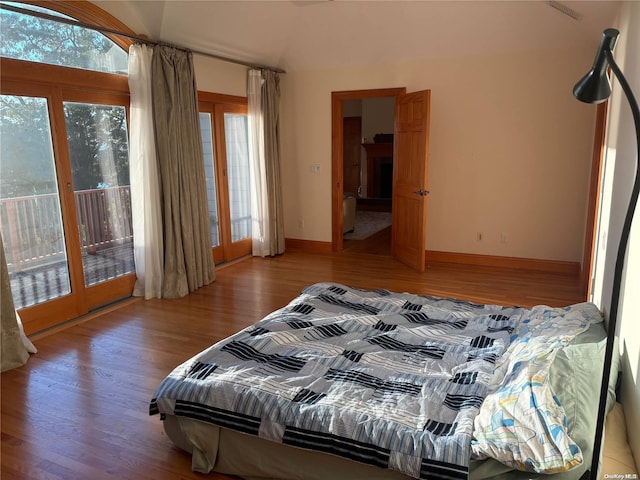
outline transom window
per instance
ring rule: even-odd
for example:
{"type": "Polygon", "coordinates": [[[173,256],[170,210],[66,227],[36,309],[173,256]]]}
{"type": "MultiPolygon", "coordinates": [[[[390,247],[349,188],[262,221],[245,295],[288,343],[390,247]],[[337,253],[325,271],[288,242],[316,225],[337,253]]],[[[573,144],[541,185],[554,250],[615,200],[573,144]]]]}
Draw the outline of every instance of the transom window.
{"type": "MultiPolygon", "coordinates": [[[[21,60],[112,73],[127,74],[128,68],[127,53],[120,47],[103,34],[89,29],[2,9],[0,13],[0,56],[21,60]]],[[[74,20],[58,12],[37,6],[13,2],[0,2],[1,3],[74,20]]]]}

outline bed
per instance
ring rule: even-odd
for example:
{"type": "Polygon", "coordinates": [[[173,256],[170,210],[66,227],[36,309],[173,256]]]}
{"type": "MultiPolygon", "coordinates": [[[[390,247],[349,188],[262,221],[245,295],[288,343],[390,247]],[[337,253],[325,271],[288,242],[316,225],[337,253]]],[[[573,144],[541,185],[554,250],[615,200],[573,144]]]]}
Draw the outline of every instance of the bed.
{"type": "MultiPolygon", "coordinates": [[[[193,470],[205,473],[215,471],[251,479],[382,479],[435,478],[443,479],[530,478],[578,479],[590,465],[606,336],[601,316],[594,304],[582,303],[563,308],[540,306],[529,308],[490,305],[383,290],[363,290],[335,283],[319,283],[306,287],[298,297],[253,325],[213,345],[175,368],[159,385],[150,402],[150,415],[160,414],[165,430],[175,445],[191,453],[193,470]]],[[[609,402],[614,405],[617,362],[613,362],[609,402]]]]}

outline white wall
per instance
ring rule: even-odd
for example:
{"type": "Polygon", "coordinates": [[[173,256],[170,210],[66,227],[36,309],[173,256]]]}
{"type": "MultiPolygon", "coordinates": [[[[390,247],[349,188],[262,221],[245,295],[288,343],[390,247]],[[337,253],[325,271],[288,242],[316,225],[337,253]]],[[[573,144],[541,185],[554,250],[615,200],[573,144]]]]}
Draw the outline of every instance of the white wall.
{"type": "Polygon", "coordinates": [[[427,238],[427,249],[434,250],[580,262],[582,255],[595,112],[573,100],[572,87],[591,61],[597,41],[579,51],[532,52],[528,54],[449,59],[345,69],[291,72],[283,76],[282,95],[282,140],[286,237],[330,242],[331,238],[331,91],[406,87],[408,92],[430,88],[432,93],[427,238]],[[322,165],[320,173],[311,173],[309,166],[315,163],[322,165]],[[483,232],[483,241],[476,241],[477,231],[483,232]],[[503,231],[507,236],[507,244],[499,241],[503,231]],[[304,221],[304,228],[299,228],[299,219],[304,221]]]}
{"type": "MultiPolygon", "coordinates": [[[[202,55],[194,54],[194,64],[196,75],[196,81],[198,89],[203,91],[233,95],[246,96],[246,75],[247,68],[243,66],[221,61],[202,55]]],[[[155,15],[161,18],[162,12],[157,5],[139,6],[138,10],[132,7],[127,1],[93,0],[94,3],[121,21],[137,34],[153,38],[158,36],[150,33],[146,25],[159,23],[157,18],[148,23],[146,18],[138,17],[137,11],[144,11],[146,15],[155,15]]]]}
{"type": "MultiPolygon", "coordinates": [[[[613,273],[621,229],[627,209],[638,157],[634,125],[628,103],[617,80],[611,81],[613,90],[609,105],[609,114],[607,130],[605,164],[605,188],[603,192],[604,211],[599,228],[596,263],[594,273],[597,288],[594,292],[593,301],[604,311],[606,319],[610,310],[613,273]]],[[[621,395],[627,422],[627,429],[636,464],[640,464],[640,370],[640,296],[637,289],[640,283],[640,206],[636,211],[628,248],[620,304],[618,312],[618,328],[622,358],[622,378],[621,395]]],[[[624,2],[617,27],[621,33],[613,55],[637,98],[640,92],[640,2],[624,2]]]]}
{"type": "Polygon", "coordinates": [[[243,66],[217,60],[205,56],[194,54],[194,65],[196,76],[197,90],[230,95],[234,95],[246,97],[247,93],[247,68],[243,66]]]}
{"type": "MultiPolygon", "coordinates": [[[[591,61],[595,44],[581,51],[534,52],[526,54],[448,59],[327,70],[290,72],[282,76],[281,127],[286,237],[330,242],[331,238],[331,137],[330,96],[332,91],[403,87],[409,90],[432,89],[430,171],[426,249],[434,250],[581,262],[584,238],[588,177],[595,111],[576,103],[570,94],[573,83],[591,61]],[[320,173],[311,173],[310,164],[320,164],[320,173]],[[500,243],[500,233],[506,234],[507,243],[500,243]],[[477,241],[477,232],[483,232],[483,241],[477,241]]],[[[198,89],[234,95],[246,95],[246,68],[194,54],[198,89]]],[[[150,34],[145,29],[146,18],[138,18],[126,2],[96,1],[139,33],[150,34]]],[[[155,11],[147,9],[146,15],[156,15],[155,11]]]]}

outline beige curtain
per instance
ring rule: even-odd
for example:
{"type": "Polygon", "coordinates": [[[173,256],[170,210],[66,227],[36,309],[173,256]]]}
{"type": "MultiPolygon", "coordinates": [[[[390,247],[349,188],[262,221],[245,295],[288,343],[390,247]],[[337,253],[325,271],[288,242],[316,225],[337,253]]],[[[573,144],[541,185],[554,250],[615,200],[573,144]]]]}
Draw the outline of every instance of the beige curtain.
{"type": "Polygon", "coordinates": [[[281,185],[279,123],[279,103],[280,99],[279,78],[278,73],[268,70],[255,70],[248,71],[248,96],[249,138],[252,179],[254,189],[252,199],[252,248],[254,256],[272,256],[284,253],[285,249],[283,207],[281,185]]]}
{"type": "Polygon", "coordinates": [[[281,254],[285,252],[283,206],[280,167],[279,106],[280,98],[279,73],[269,70],[263,70],[263,76],[264,82],[262,90],[264,132],[265,165],[267,192],[267,200],[271,225],[269,242],[270,246],[270,255],[281,254]]]}
{"type": "Polygon", "coordinates": [[[0,353],[1,361],[1,372],[24,365],[28,361],[29,354],[22,340],[20,331],[14,307],[4,249],[1,237],[0,238],[0,262],[1,276],[0,305],[1,329],[1,349],[0,353]]]}
{"type": "Polygon", "coordinates": [[[155,46],[152,61],[152,92],[157,156],[161,182],[164,248],[163,298],[181,297],[214,280],[214,265],[212,257],[203,154],[200,133],[196,83],[191,53],[165,46],[155,46]]]}
{"type": "Polygon", "coordinates": [[[153,46],[134,43],[129,50],[128,76],[130,93],[130,144],[129,153],[131,205],[134,249],[136,272],[136,282],[133,295],[148,298],[162,298],[164,251],[162,224],[161,191],[153,116],[151,69],[153,54],[153,46]]]}

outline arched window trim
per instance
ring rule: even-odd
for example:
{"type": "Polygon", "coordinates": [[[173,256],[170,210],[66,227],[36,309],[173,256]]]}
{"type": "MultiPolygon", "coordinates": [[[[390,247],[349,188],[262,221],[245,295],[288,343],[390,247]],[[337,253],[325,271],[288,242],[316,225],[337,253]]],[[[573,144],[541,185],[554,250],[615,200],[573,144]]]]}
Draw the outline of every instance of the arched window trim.
{"type": "MultiPolygon", "coordinates": [[[[129,27],[96,5],[86,0],[18,0],[22,3],[29,4],[49,9],[72,17],[80,21],[115,30],[132,35],[137,35],[129,27]]],[[[104,33],[103,34],[127,52],[133,41],[129,38],[123,36],[104,33]]]]}
{"type": "MultiPolygon", "coordinates": [[[[118,92],[129,95],[128,79],[126,74],[119,74],[37,62],[0,57],[0,70],[4,86],[11,82],[34,82],[50,85],[54,87],[90,89],[96,91],[118,92]]],[[[22,0],[21,3],[34,5],[56,11],[80,21],[136,35],[131,29],[114,17],[97,6],[85,0],[22,0]]],[[[103,34],[123,49],[128,54],[129,48],[134,42],[126,37],[109,34],[103,34]]],[[[6,90],[3,86],[2,91],[6,90]]]]}

